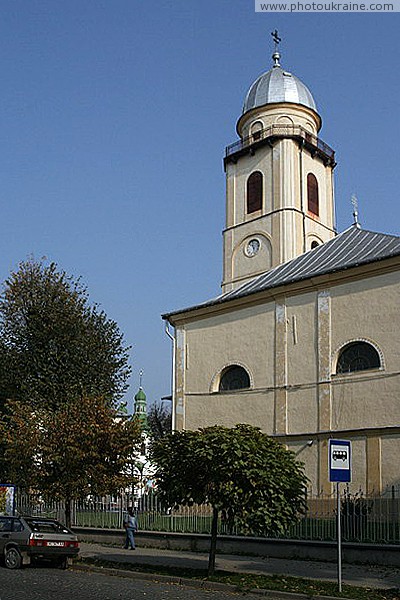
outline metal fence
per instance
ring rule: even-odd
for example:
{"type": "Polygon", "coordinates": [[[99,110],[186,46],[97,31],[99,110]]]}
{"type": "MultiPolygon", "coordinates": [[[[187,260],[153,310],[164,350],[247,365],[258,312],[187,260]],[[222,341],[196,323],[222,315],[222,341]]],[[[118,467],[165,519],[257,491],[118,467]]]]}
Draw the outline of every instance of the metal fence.
{"type": "MultiPolygon", "coordinates": [[[[107,528],[123,528],[123,517],[128,505],[134,504],[141,530],[189,533],[210,533],[212,516],[211,505],[201,505],[173,508],[163,505],[153,492],[133,501],[129,495],[123,494],[101,498],[89,498],[83,501],[77,501],[73,504],[72,515],[72,525],[82,527],[107,528]]],[[[351,494],[344,492],[341,501],[342,536],[344,541],[371,543],[400,544],[400,487],[391,487],[382,494],[365,496],[362,492],[351,494]]],[[[293,526],[280,537],[286,539],[330,541],[336,539],[336,499],[334,495],[307,495],[307,513],[293,526]]],[[[53,517],[63,521],[65,517],[63,503],[47,502],[40,498],[17,494],[17,510],[22,514],[30,514],[53,517]]],[[[244,535],[235,524],[233,516],[229,512],[220,514],[219,527],[219,534],[244,535]]],[[[262,537],[270,537],[267,530],[262,537]]]]}

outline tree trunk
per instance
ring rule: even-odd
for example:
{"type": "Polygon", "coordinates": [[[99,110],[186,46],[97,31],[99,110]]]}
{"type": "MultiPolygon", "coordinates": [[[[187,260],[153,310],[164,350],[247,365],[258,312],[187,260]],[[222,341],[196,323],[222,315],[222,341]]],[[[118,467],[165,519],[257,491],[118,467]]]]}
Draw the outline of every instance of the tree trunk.
{"type": "Polygon", "coordinates": [[[215,569],[216,547],[217,540],[218,522],[218,516],[219,512],[217,508],[213,507],[213,512],[211,532],[210,550],[209,554],[208,571],[208,576],[214,575],[215,569]]]}
{"type": "Polygon", "coordinates": [[[71,526],[71,501],[70,497],[66,497],[68,498],[65,498],[65,524],[69,529],[71,526]]]}

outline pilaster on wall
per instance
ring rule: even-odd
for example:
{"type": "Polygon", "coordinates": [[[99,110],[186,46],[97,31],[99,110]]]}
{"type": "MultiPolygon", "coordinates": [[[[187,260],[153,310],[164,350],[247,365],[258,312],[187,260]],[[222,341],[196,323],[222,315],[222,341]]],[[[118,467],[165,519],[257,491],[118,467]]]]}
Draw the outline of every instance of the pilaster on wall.
{"type": "Polygon", "coordinates": [[[328,439],[323,439],[319,441],[318,448],[318,471],[319,469],[318,478],[318,493],[331,493],[332,485],[329,479],[329,467],[328,463],[329,459],[329,444],[328,439]]]}
{"type": "MultiPolygon", "coordinates": [[[[317,391],[318,397],[318,425],[319,431],[330,431],[332,410],[331,401],[331,300],[329,291],[320,291],[317,297],[317,350],[318,354],[317,359],[318,371],[317,375],[318,379],[317,391]]],[[[331,488],[328,471],[328,440],[323,440],[319,446],[319,489],[328,493],[331,488]]]]}
{"type": "Polygon", "coordinates": [[[368,437],[366,441],[366,453],[367,455],[366,459],[367,471],[367,493],[372,494],[377,494],[381,493],[382,489],[381,462],[381,441],[380,437],[368,437]]]}
{"type": "Polygon", "coordinates": [[[281,196],[279,209],[284,209],[280,214],[281,221],[280,250],[280,263],[284,263],[290,260],[299,254],[296,250],[296,239],[294,219],[294,214],[291,209],[296,206],[295,175],[294,164],[295,160],[294,151],[294,145],[292,140],[285,139],[280,143],[281,151],[281,196]]]}
{"type": "Polygon", "coordinates": [[[319,415],[319,431],[327,431],[331,429],[331,354],[331,304],[329,291],[322,291],[318,293],[317,304],[318,342],[318,393],[319,415]]]}
{"type": "Polygon", "coordinates": [[[176,333],[175,380],[175,426],[178,431],[185,429],[185,401],[184,397],[185,383],[185,329],[177,329],[176,333]]]}
{"type": "Polygon", "coordinates": [[[287,433],[287,342],[287,331],[286,304],[277,303],[275,309],[275,432],[283,434],[287,433]]]}

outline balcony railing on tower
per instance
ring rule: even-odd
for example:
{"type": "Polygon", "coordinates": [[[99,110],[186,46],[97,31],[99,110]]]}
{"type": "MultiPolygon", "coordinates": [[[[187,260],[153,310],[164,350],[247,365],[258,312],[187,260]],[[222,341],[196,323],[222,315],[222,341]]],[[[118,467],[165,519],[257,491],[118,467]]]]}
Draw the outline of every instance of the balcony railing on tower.
{"type": "Polygon", "coordinates": [[[313,155],[317,155],[322,159],[324,163],[333,167],[336,165],[335,160],[335,152],[331,147],[313,134],[299,125],[275,124],[269,127],[255,132],[250,136],[241,139],[226,147],[224,162],[225,166],[229,162],[235,162],[243,154],[255,152],[258,148],[267,144],[272,146],[275,141],[279,139],[288,138],[296,140],[300,145],[304,147],[313,155]]]}

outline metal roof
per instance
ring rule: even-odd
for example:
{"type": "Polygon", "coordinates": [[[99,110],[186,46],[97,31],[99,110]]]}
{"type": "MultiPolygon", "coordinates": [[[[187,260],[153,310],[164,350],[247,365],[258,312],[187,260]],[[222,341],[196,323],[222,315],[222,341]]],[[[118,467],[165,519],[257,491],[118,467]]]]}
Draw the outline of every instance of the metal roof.
{"type": "Polygon", "coordinates": [[[270,289],[319,276],[348,269],[400,255],[400,237],[363,230],[354,225],[327,242],[287,262],[272,269],[231,291],[198,305],[163,315],[164,318],[205,307],[217,305],[270,289]]]}
{"type": "Polygon", "coordinates": [[[290,73],[282,69],[279,65],[275,65],[272,69],[264,73],[253,83],[248,92],[245,99],[243,109],[243,114],[250,110],[270,103],[287,102],[300,104],[308,107],[317,112],[317,108],[311,92],[302,81],[290,73]]]}

